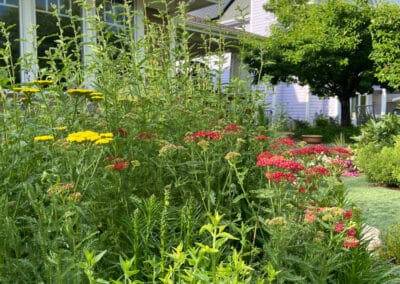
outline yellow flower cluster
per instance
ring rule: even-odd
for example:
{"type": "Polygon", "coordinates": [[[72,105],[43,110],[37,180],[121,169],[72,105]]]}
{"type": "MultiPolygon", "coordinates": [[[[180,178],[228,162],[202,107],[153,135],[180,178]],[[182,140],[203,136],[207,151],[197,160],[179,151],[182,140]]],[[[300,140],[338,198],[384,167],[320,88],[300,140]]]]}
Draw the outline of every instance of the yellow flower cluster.
{"type": "Polygon", "coordinates": [[[138,102],[138,99],[136,98],[118,98],[117,101],[120,102],[125,102],[134,103],[138,102]]]}
{"type": "Polygon", "coordinates": [[[95,100],[100,100],[104,99],[104,94],[100,92],[94,92],[89,94],[90,98],[90,99],[95,100]]]}
{"type": "Polygon", "coordinates": [[[29,94],[27,95],[35,93],[40,92],[40,89],[36,88],[26,87],[17,87],[13,88],[14,91],[23,92],[25,94],[29,94]]]}
{"type": "Polygon", "coordinates": [[[67,126],[57,126],[59,127],[55,127],[52,129],[60,131],[68,129],[67,128],[67,126]]]}
{"type": "Polygon", "coordinates": [[[80,96],[78,95],[88,96],[95,91],[88,89],[84,89],[78,88],[76,89],[68,89],[66,92],[71,95],[73,95],[80,96]]]}
{"type": "Polygon", "coordinates": [[[105,133],[100,133],[92,131],[79,131],[81,132],[77,132],[69,134],[66,140],[69,142],[75,142],[79,143],[88,141],[89,142],[93,142],[96,144],[105,144],[111,142],[113,138],[113,133],[109,132],[105,133]]]}
{"type": "Polygon", "coordinates": [[[51,80],[33,80],[32,83],[35,84],[41,85],[44,86],[48,85],[53,84],[53,81],[51,80]]]}
{"type": "Polygon", "coordinates": [[[34,137],[34,141],[50,141],[54,140],[54,136],[50,135],[41,135],[43,136],[38,136],[34,137]]]}

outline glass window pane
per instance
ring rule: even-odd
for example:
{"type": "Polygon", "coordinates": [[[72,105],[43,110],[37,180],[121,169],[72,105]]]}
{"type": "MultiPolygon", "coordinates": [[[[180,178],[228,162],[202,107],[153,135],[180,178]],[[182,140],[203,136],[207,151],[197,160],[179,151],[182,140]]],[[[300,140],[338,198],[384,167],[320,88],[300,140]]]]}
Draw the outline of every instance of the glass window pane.
{"type": "MultiPolygon", "coordinates": [[[[40,42],[38,49],[38,54],[39,68],[44,68],[47,66],[46,51],[57,46],[57,41],[59,33],[59,28],[57,25],[57,20],[55,16],[50,13],[36,9],[36,21],[38,26],[37,31],[37,35],[40,42]]],[[[66,38],[74,38],[75,36],[72,26],[71,18],[67,16],[61,16],[61,25],[63,28],[63,36],[66,38]]],[[[80,8],[74,5],[72,13],[74,15],[80,15],[80,8]]],[[[77,30],[81,23],[75,23],[77,30]]],[[[75,46],[71,47],[75,49],[75,46]]]]}
{"type": "Polygon", "coordinates": [[[44,0],[36,0],[36,9],[39,10],[46,10],[46,2],[48,1],[44,0]]]}
{"type": "MultiPolygon", "coordinates": [[[[18,7],[3,6],[5,5],[0,3],[0,21],[5,22],[6,26],[11,27],[9,31],[10,35],[9,34],[9,39],[11,43],[11,54],[13,63],[15,64],[20,56],[19,30],[19,11],[18,7]]],[[[0,48],[4,48],[6,41],[4,37],[0,34],[0,48]]],[[[16,81],[19,82],[20,78],[19,69],[15,70],[16,81]]],[[[5,67],[6,65],[4,61],[0,59],[0,67],[5,67]]]]}
{"type": "Polygon", "coordinates": [[[18,6],[19,3],[18,2],[20,1],[16,0],[7,0],[6,3],[10,5],[18,6]]]}

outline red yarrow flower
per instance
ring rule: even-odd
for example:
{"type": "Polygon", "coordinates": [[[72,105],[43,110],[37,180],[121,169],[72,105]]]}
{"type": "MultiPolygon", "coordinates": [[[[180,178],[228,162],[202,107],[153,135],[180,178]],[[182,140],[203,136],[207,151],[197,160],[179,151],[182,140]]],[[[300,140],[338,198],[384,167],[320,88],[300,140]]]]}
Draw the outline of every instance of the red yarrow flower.
{"type": "Polygon", "coordinates": [[[291,173],[281,172],[266,172],[265,174],[267,178],[271,181],[278,183],[279,183],[284,180],[290,182],[294,182],[296,179],[295,175],[291,173]]]}
{"type": "Polygon", "coordinates": [[[305,193],[309,190],[306,189],[308,188],[302,187],[301,186],[297,188],[298,192],[305,193]]]}
{"type": "Polygon", "coordinates": [[[307,209],[305,214],[304,215],[304,221],[307,223],[313,223],[316,219],[317,221],[317,217],[314,213],[314,210],[310,209],[307,209]]]}
{"type": "Polygon", "coordinates": [[[268,141],[269,139],[269,137],[264,135],[258,135],[254,137],[256,140],[261,140],[268,141]]]}
{"type": "Polygon", "coordinates": [[[213,141],[220,139],[222,137],[221,133],[214,131],[207,131],[201,130],[199,131],[186,137],[185,136],[184,141],[192,141],[196,139],[197,138],[207,138],[213,141]]]}
{"type": "Polygon", "coordinates": [[[345,210],[344,214],[344,218],[347,219],[351,219],[353,215],[352,211],[350,210],[345,210]]]}
{"type": "Polygon", "coordinates": [[[347,230],[347,236],[355,236],[357,232],[355,228],[351,228],[347,230]]]}
{"type": "Polygon", "coordinates": [[[344,222],[337,222],[335,225],[334,230],[335,232],[340,233],[344,230],[344,224],[345,226],[344,222]]]}
{"type": "Polygon", "coordinates": [[[267,166],[267,164],[266,164],[268,159],[274,156],[274,154],[268,151],[265,151],[261,153],[257,156],[257,161],[256,166],[267,166]]]}
{"type": "Polygon", "coordinates": [[[343,244],[344,247],[348,248],[352,248],[358,246],[360,243],[359,239],[353,236],[347,236],[344,241],[343,244]]]}
{"type": "Polygon", "coordinates": [[[271,156],[273,157],[258,160],[257,165],[260,166],[273,166],[277,168],[287,169],[288,170],[293,172],[297,172],[304,169],[304,166],[300,163],[296,161],[293,161],[285,159],[279,156],[271,156]]]}
{"type": "Polygon", "coordinates": [[[312,177],[328,176],[330,175],[330,171],[324,167],[320,166],[316,166],[309,168],[305,169],[305,172],[307,176],[312,177]]]}
{"type": "Polygon", "coordinates": [[[293,156],[312,155],[324,153],[326,152],[328,148],[326,146],[320,145],[314,145],[312,146],[306,147],[298,149],[293,149],[289,151],[289,155],[293,156]]]}
{"type": "Polygon", "coordinates": [[[120,170],[127,169],[129,167],[129,163],[125,161],[124,162],[120,162],[113,165],[113,169],[116,170],[120,170]]]}
{"type": "Polygon", "coordinates": [[[145,139],[150,139],[156,137],[156,134],[148,132],[142,132],[138,134],[137,133],[136,139],[140,139],[138,140],[145,139]]]}
{"type": "Polygon", "coordinates": [[[228,132],[232,132],[236,133],[240,131],[240,130],[236,124],[230,124],[228,125],[223,129],[228,132]]]}
{"type": "Polygon", "coordinates": [[[293,139],[289,138],[279,138],[274,142],[278,145],[282,145],[290,147],[292,147],[296,145],[296,143],[293,139]]]}
{"type": "Polygon", "coordinates": [[[342,156],[351,156],[352,154],[353,153],[349,150],[341,147],[333,147],[331,148],[330,148],[328,152],[332,155],[336,154],[342,156]]]}
{"type": "Polygon", "coordinates": [[[118,132],[120,136],[125,136],[129,135],[129,133],[126,129],[122,128],[118,128],[118,132]]]}

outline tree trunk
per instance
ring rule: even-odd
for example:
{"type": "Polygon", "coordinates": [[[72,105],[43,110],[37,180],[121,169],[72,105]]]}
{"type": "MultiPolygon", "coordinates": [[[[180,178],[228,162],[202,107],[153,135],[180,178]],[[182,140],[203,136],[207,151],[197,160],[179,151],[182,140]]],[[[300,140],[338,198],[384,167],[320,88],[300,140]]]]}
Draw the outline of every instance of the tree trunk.
{"type": "Polygon", "coordinates": [[[341,105],[341,126],[345,126],[346,127],[351,126],[351,122],[350,105],[350,97],[343,95],[341,95],[339,100],[341,105]]]}

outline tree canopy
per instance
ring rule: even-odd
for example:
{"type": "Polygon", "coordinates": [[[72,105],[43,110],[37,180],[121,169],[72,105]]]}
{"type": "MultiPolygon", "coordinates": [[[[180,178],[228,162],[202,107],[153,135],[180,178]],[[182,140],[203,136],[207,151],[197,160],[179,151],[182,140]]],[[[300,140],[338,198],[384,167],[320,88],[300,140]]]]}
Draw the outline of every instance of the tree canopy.
{"type": "Polygon", "coordinates": [[[381,83],[387,83],[390,88],[397,89],[400,87],[400,6],[393,4],[386,4],[384,5],[378,6],[371,21],[370,29],[373,41],[373,48],[370,57],[374,62],[376,67],[375,75],[381,83]]]}
{"type": "Polygon", "coordinates": [[[270,81],[275,84],[279,82],[294,82],[303,85],[309,85],[312,94],[320,96],[337,96],[341,104],[341,125],[346,126],[351,125],[350,110],[350,98],[359,93],[364,93],[370,91],[374,82],[373,62],[369,57],[372,50],[372,39],[369,29],[373,7],[365,1],[355,1],[335,0],[319,1],[319,4],[311,4],[311,1],[299,0],[271,0],[263,7],[268,11],[273,12],[277,19],[277,23],[271,27],[271,36],[261,41],[251,41],[246,60],[257,79],[267,74],[270,81]]]}

